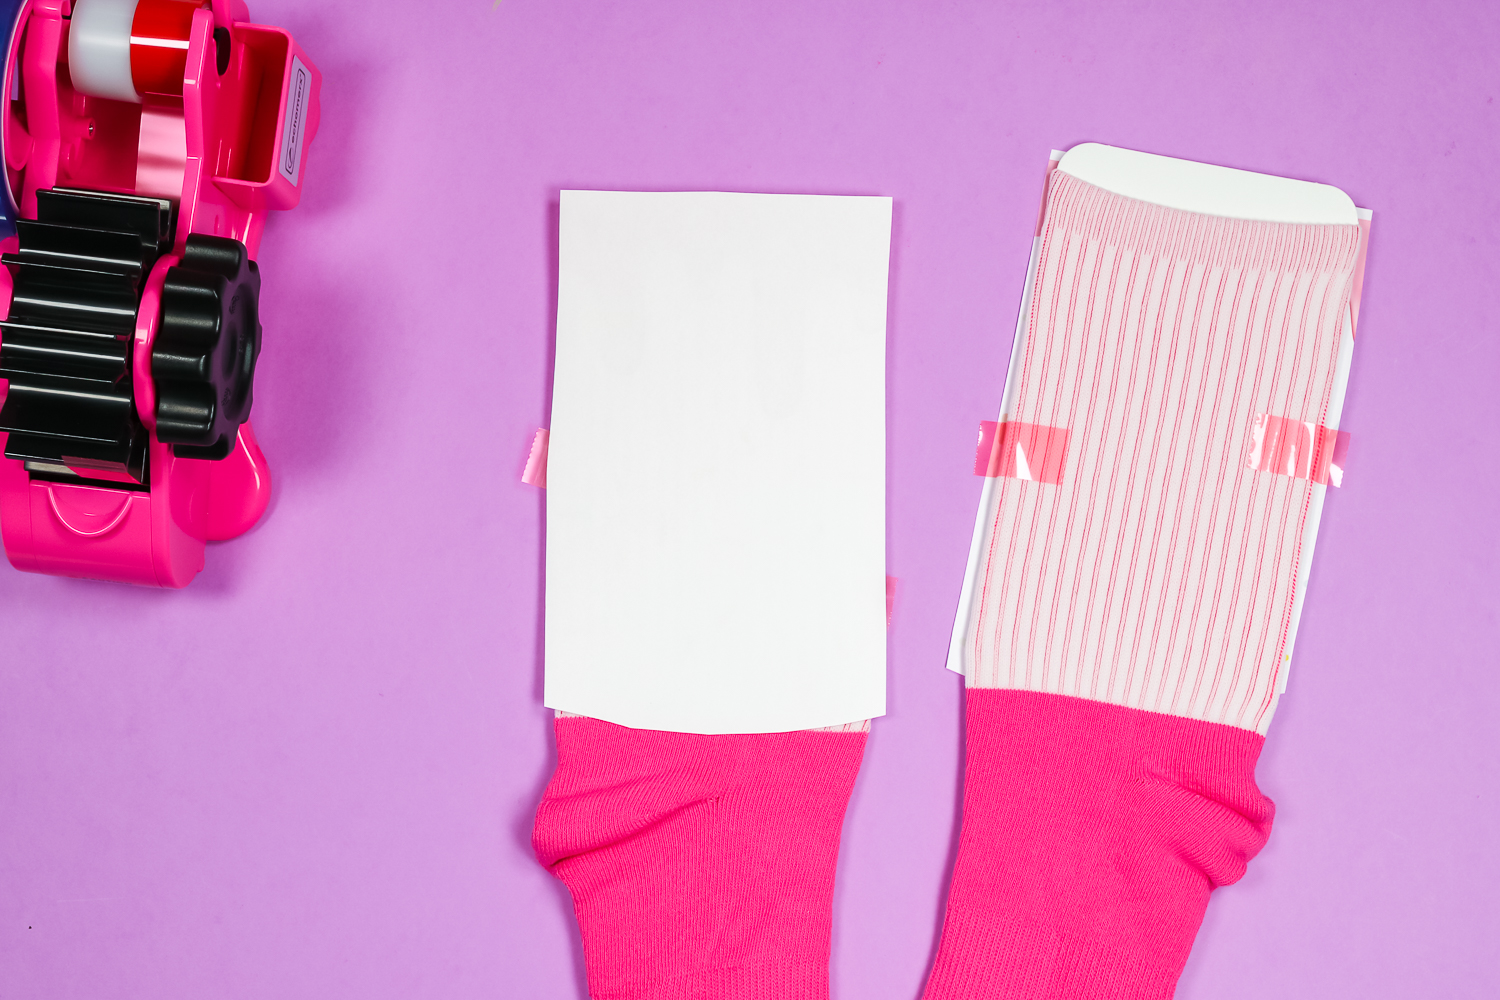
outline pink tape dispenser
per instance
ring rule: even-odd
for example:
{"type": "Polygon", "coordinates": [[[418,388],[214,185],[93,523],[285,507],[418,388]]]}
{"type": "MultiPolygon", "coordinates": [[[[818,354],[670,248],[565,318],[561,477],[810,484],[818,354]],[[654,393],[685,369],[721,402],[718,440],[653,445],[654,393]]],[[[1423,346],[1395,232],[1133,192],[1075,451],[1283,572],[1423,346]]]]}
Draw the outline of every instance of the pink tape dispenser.
{"type": "Polygon", "coordinates": [[[0,244],[0,378],[9,381],[0,412],[0,531],[9,560],[18,570],[179,588],[203,568],[205,541],[233,539],[257,523],[269,500],[269,472],[249,423],[254,372],[260,348],[258,248],[267,212],[299,204],[308,146],[318,127],[320,73],[285,30],[251,23],[241,0],[30,0],[20,6],[6,61],[2,145],[17,234],[0,244]]]}

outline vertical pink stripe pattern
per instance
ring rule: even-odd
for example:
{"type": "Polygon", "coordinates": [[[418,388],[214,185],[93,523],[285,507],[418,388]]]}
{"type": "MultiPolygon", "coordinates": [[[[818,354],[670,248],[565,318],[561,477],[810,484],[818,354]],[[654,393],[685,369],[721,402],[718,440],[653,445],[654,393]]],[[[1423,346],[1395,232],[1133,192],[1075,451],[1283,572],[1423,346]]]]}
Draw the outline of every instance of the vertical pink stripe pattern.
{"type": "Polygon", "coordinates": [[[1259,730],[1268,721],[1292,608],[1302,532],[1315,484],[1306,479],[1258,474],[1246,464],[1246,445],[1263,413],[1322,426],[1334,385],[1338,348],[1360,237],[1359,226],[1266,223],[1189,213],[1119,196],[1056,170],[1052,172],[1027,332],[1010,420],[1068,430],[1067,473],[1059,484],[1006,478],[996,481],[966,645],[969,686],[1051,692],[1259,730]]]}

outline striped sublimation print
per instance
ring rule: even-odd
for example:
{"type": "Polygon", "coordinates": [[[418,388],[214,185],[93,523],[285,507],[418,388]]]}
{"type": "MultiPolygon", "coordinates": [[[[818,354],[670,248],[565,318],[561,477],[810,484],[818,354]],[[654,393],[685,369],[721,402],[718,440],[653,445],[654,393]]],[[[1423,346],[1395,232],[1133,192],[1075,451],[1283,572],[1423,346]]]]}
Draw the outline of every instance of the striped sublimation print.
{"type": "Polygon", "coordinates": [[[1300,545],[1315,480],[1258,470],[1247,460],[1266,415],[1319,427],[1325,422],[1360,239],[1360,226],[1269,223],[1202,215],[1125,198],[1055,169],[1051,175],[1028,327],[1010,421],[1066,432],[1066,453],[1055,482],[1006,476],[994,486],[965,646],[968,686],[1049,691],[1265,732],[1291,619],[1300,545]]]}

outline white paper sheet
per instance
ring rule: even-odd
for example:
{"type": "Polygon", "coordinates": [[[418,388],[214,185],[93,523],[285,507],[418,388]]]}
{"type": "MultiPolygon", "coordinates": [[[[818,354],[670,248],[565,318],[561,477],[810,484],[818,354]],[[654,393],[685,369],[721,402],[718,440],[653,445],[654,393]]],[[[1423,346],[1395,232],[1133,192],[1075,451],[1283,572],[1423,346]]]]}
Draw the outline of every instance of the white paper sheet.
{"type": "Polygon", "coordinates": [[[1356,208],[1347,194],[1333,186],[1136,151],[1095,143],[1083,143],[1068,150],[1061,158],[1059,169],[1087,182],[1118,194],[1182,210],[1233,218],[1275,222],[1314,224],[1357,224],[1356,208]]]}
{"type": "Polygon", "coordinates": [[[841,724],[883,714],[885,687],[885,330],[891,206],[889,198],[734,194],[562,192],[557,350],[547,480],[546,705],[632,727],[696,733],[776,732],[841,724]]]}

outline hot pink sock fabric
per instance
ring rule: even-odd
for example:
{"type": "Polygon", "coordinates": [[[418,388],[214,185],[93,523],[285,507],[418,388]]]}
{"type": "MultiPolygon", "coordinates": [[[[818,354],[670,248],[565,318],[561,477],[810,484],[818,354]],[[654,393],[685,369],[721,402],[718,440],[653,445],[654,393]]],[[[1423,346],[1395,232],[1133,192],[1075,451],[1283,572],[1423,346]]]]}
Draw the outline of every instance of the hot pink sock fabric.
{"type": "Polygon", "coordinates": [[[1155,1000],[1172,997],[1213,888],[1237,881],[1269,835],[1274,805],[1255,787],[1254,769],[1264,738],[1244,729],[1066,696],[1019,690],[974,688],[967,691],[967,752],[962,833],[940,948],[923,1000],[1155,1000]]]}
{"type": "Polygon", "coordinates": [[[557,718],[558,767],[538,811],[533,840],[538,859],[569,887],[581,929],[591,998],[607,1000],[827,1000],[833,877],[843,819],[867,738],[858,731],[713,736],[634,730],[586,717],[557,718]]]}

